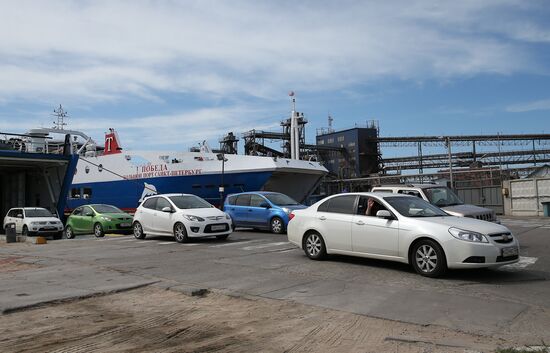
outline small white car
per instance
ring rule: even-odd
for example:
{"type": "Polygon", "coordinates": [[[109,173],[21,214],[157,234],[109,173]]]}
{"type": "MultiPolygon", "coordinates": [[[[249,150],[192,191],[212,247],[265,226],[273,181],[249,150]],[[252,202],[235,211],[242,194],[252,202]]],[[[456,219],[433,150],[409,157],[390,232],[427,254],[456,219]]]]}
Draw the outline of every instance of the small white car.
{"type": "Polygon", "coordinates": [[[22,207],[20,208],[13,208],[9,210],[3,221],[3,228],[6,229],[7,225],[11,223],[15,224],[17,234],[21,234],[26,236],[43,235],[48,236],[53,235],[54,239],[60,239],[63,234],[63,225],[59,218],[58,218],[45,208],[31,207],[22,207]]]}
{"type": "Polygon", "coordinates": [[[181,243],[189,241],[190,238],[215,237],[219,239],[226,239],[232,233],[232,222],[230,217],[225,213],[201,198],[190,194],[164,194],[149,197],[144,200],[137,209],[133,221],[133,232],[136,239],[144,239],[146,235],[173,235],[176,241],[181,243]]]}
{"type": "Polygon", "coordinates": [[[292,212],[287,232],[289,241],[304,250],[307,256],[312,259],[322,259],[328,254],[340,254],[396,261],[411,264],[417,273],[430,277],[441,276],[449,268],[473,268],[496,267],[517,262],[519,258],[519,242],[509,229],[501,225],[470,218],[451,216],[435,206],[417,197],[387,193],[348,193],[329,196],[306,209],[292,212]]]}

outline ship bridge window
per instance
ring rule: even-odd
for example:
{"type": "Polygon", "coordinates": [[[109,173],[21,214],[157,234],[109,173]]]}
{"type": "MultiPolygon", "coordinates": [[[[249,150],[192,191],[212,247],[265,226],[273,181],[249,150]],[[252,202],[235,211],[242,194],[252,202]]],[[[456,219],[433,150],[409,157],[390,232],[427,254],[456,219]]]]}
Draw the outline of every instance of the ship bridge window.
{"type": "Polygon", "coordinates": [[[83,188],[82,193],[82,198],[87,199],[91,198],[92,194],[92,189],[90,188],[83,188]]]}
{"type": "Polygon", "coordinates": [[[78,188],[72,188],[71,191],[70,198],[73,199],[80,199],[81,197],[80,189],[78,188]]]}

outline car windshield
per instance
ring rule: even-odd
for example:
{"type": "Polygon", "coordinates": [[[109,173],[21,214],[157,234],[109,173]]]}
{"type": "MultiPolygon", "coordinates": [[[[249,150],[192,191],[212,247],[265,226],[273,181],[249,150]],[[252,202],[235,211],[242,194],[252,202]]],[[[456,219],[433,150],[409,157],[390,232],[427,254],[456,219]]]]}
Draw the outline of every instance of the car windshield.
{"type": "Polygon", "coordinates": [[[402,215],[406,217],[429,217],[450,216],[442,210],[435,206],[417,197],[411,197],[404,196],[402,197],[387,197],[383,199],[390,204],[394,209],[402,215]]]}
{"type": "Polygon", "coordinates": [[[284,194],[276,193],[271,193],[269,194],[264,194],[265,197],[272,203],[276,205],[281,206],[299,205],[299,203],[290,197],[284,194]]]}
{"type": "Polygon", "coordinates": [[[41,208],[36,208],[34,209],[25,209],[26,218],[27,217],[39,218],[42,217],[54,217],[54,215],[49,211],[45,209],[41,208]]]}
{"type": "Polygon", "coordinates": [[[124,213],[123,211],[118,208],[114,206],[108,205],[95,205],[91,207],[93,207],[97,213],[124,213]]]}
{"type": "Polygon", "coordinates": [[[193,195],[183,195],[179,196],[172,196],[168,198],[175,204],[177,208],[182,209],[189,209],[206,208],[210,208],[213,206],[203,199],[193,195]]]}
{"type": "Polygon", "coordinates": [[[423,189],[426,196],[431,203],[439,207],[443,207],[463,204],[463,202],[452,190],[447,187],[435,187],[431,188],[423,189]]]}

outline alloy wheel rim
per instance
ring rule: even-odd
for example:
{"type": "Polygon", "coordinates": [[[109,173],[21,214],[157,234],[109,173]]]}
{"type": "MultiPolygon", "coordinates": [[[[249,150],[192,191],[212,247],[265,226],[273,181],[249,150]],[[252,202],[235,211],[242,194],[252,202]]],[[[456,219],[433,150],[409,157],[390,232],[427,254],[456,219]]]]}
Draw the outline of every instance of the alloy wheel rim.
{"type": "Polygon", "coordinates": [[[99,225],[96,225],[95,228],[95,234],[96,236],[100,236],[101,234],[101,229],[99,225]]]}
{"type": "Polygon", "coordinates": [[[177,240],[181,240],[180,241],[184,239],[183,228],[183,226],[179,224],[178,224],[175,231],[177,240]]]}
{"type": "Polygon", "coordinates": [[[134,226],[134,236],[137,237],[141,236],[141,227],[137,222],[134,226]]]}
{"type": "Polygon", "coordinates": [[[306,248],[308,252],[311,256],[317,256],[319,253],[321,249],[321,243],[320,238],[316,234],[312,234],[307,238],[306,243],[306,248]]]}
{"type": "Polygon", "coordinates": [[[415,255],[416,259],[417,266],[419,267],[422,272],[427,273],[433,272],[436,268],[438,263],[437,254],[434,248],[428,245],[421,245],[417,250],[415,255]]]}
{"type": "Polygon", "coordinates": [[[272,223],[272,230],[276,233],[280,232],[281,230],[282,224],[281,226],[281,221],[277,219],[274,219],[272,223]]]}
{"type": "Polygon", "coordinates": [[[66,236],[67,238],[71,238],[72,234],[71,228],[67,228],[66,231],[66,236]]]}

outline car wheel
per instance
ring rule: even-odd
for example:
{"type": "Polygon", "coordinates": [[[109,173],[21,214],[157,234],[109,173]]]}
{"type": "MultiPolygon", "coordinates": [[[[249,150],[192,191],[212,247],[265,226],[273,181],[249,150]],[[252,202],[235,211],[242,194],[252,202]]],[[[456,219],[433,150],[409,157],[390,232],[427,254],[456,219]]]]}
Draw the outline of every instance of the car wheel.
{"type": "Polygon", "coordinates": [[[94,233],[95,237],[100,238],[100,237],[104,237],[105,234],[102,225],[100,223],[96,223],[95,225],[94,223],[94,233]]]}
{"type": "Polygon", "coordinates": [[[138,222],[134,222],[133,227],[133,233],[135,238],[138,239],[144,239],[146,235],[143,231],[142,225],[138,222]]]}
{"type": "Polygon", "coordinates": [[[271,221],[270,226],[271,232],[276,234],[280,234],[284,232],[284,223],[282,219],[278,217],[274,217],[271,221]]]}
{"type": "Polygon", "coordinates": [[[183,223],[177,222],[174,226],[174,234],[175,240],[179,243],[184,243],[188,241],[189,240],[186,229],[183,223]]]}
{"type": "Polygon", "coordinates": [[[444,274],[447,269],[447,265],[444,252],[440,245],[434,241],[430,240],[422,240],[417,243],[414,246],[411,253],[411,261],[416,272],[422,276],[431,277],[438,277],[444,274]]]}
{"type": "Polygon", "coordinates": [[[22,229],[22,234],[23,236],[27,236],[29,235],[28,228],[25,224],[22,229]]]}
{"type": "Polygon", "coordinates": [[[68,226],[67,226],[65,230],[65,235],[67,239],[72,239],[75,237],[74,230],[73,232],[72,227],[68,226]]]}
{"type": "Polygon", "coordinates": [[[305,236],[304,241],[304,245],[303,247],[306,254],[310,259],[320,260],[326,257],[326,249],[324,241],[322,237],[319,233],[314,232],[310,232],[305,236]]]}
{"type": "Polygon", "coordinates": [[[229,236],[229,234],[224,234],[226,235],[218,235],[215,237],[219,240],[226,240],[229,236]]]}

